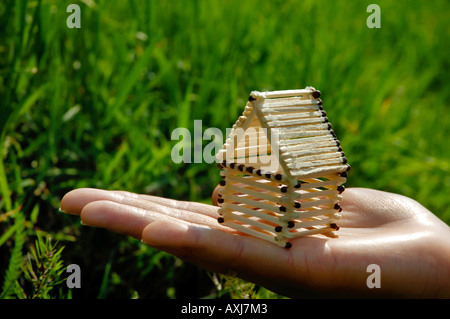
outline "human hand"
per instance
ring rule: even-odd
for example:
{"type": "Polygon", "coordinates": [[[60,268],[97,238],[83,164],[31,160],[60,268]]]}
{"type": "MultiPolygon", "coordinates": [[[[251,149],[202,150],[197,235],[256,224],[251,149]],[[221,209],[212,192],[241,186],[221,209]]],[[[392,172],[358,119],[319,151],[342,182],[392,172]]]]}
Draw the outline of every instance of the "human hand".
{"type": "MultiPolygon", "coordinates": [[[[169,253],[213,272],[235,275],[289,297],[385,297],[450,298],[450,228],[433,214],[414,200],[400,195],[362,188],[347,188],[340,203],[343,218],[339,223],[338,239],[313,236],[293,239],[293,248],[285,249],[256,238],[237,235],[237,232],[218,223],[218,207],[194,202],[187,202],[146,195],[142,195],[121,191],[108,191],[96,189],[76,189],[65,195],[61,202],[61,210],[67,213],[80,215],[82,223],[89,226],[105,228],[112,231],[132,236],[151,246],[169,253]],[[376,263],[381,269],[381,288],[368,288],[366,282],[368,275],[367,266],[376,263]]],[[[217,187],[213,196],[213,204],[217,202],[217,187]]]]}

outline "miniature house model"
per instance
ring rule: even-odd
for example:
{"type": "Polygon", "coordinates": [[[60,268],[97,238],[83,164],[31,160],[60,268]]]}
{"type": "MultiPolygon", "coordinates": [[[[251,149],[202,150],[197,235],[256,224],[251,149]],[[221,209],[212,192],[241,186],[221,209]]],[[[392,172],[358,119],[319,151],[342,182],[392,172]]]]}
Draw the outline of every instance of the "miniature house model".
{"type": "Polygon", "coordinates": [[[223,187],[219,191],[219,222],[244,234],[263,239],[287,248],[292,246],[290,240],[297,237],[315,234],[336,237],[335,231],[339,229],[336,223],[341,217],[339,204],[349,168],[347,161],[323,109],[319,91],[307,86],[305,89],[266,92],[252,92],[243,113],[232,127],[228,138],[220,151],[216,155],[222,179],[220,183],[223,187]]]}

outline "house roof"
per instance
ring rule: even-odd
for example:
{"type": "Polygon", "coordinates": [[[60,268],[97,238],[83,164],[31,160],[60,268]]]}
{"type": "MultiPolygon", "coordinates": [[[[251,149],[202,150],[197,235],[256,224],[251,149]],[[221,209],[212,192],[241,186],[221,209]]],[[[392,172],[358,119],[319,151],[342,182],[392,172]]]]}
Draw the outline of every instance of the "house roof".
{"type": "Polygon", "coordinates": [[[335,134],[323,108],[320,96],[320,92],[312,87],[306,87],[305,89],[264,92],[252,91],[242,114],[233,126],[227,139],[216,157],[220,161],[235,163],[249,167],[261,169],[265,172],[285,174],[291,182],[307,178],[321,177],[325,175],[339,173],[348,170],[349,166],[335,134]]]}

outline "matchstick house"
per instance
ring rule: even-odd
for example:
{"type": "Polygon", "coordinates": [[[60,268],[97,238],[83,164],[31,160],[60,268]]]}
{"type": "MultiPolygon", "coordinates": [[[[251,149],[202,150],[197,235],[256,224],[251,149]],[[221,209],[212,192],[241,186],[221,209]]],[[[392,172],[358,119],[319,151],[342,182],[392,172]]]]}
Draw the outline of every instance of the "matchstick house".
{"type": "Polygon", "coordinates": [[[263,239],[287,248],[292,246],[291,239],[301,236],[320,234],[331,237],[336,237],[335,231],[339,229],[336,223],[341,217],[339,202],[350,167],[323,108],[319,92],[310,86],[304,89],[266,92],[252,92],[243,113],[232,127],[230,134],[222,148],[217,154],[218,166],[222,178],[218,201],[220,216],[218,222],[248,235],[263,239]]]}

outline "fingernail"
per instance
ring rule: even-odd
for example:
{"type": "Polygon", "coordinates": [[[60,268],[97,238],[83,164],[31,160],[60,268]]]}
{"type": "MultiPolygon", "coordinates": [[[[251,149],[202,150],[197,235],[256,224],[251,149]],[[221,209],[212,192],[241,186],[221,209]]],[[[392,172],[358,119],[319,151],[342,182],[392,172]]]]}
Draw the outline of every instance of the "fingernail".
{"type": "Polygon", "coordinates": [[[57,210],[62,213],[68,213],[60,208],[57,210]]]}

